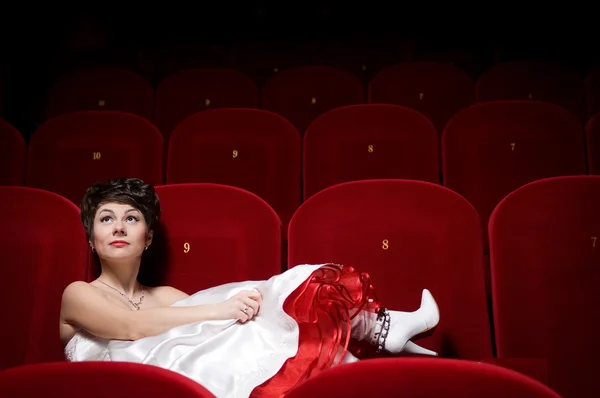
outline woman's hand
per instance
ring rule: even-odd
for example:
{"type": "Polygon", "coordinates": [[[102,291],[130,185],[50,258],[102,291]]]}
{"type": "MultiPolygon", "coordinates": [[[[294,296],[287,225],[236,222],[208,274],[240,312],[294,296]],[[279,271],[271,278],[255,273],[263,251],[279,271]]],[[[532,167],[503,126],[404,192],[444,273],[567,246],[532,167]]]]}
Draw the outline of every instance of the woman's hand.
{"type": "Polygon", "coordinates": [[[255,317],[259,311],[262,300],[262,296],[258,290],[254,290],[250,291],[241,291],[224,302],[217,304],[217,315],[219,319],[236,319],[242,323],[245,323],[255,317]]]}

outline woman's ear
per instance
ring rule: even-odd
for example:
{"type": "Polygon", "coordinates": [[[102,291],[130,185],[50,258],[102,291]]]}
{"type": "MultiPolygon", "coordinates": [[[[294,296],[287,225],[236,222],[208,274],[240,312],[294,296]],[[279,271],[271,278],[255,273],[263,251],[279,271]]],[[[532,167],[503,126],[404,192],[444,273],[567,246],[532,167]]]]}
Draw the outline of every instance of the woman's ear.
{"type": "Polygon", "coordinates": [[[148,231],[146,242],[146,246],[150,246],[152,242],[153,238],[154,231],[153,230],[149,230],[151,231],[148,231]]]}

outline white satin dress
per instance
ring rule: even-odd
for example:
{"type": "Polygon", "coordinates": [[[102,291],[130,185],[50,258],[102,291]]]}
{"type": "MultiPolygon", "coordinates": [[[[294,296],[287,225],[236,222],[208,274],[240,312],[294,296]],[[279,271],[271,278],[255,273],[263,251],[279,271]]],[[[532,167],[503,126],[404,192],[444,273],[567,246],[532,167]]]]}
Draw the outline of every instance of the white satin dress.
{"type": "Polygon", "coordinates": [[[105,340],[97,338],[84,331],[77,332],[65,347],[66,358],[70,361],[123,361],[154,365],[180,373],[198,382],[219,398],[234,398],[249,397],[254,389],[275,375],[288,359],[296,355],[299,344],[299,324],[283,310],[284,300],[315,271],[323,265],[298,265],[266,281],[251,281],[227,284],[201,291],[177,302],[172,306],[188,306],[214,303],[223,301],[243,290],[259,289],[263,296],[263,303],[258,315],[250,322],[242,324],[232,320],[199,322],[173,328],[161,334],[132,341],[105,340]]]}

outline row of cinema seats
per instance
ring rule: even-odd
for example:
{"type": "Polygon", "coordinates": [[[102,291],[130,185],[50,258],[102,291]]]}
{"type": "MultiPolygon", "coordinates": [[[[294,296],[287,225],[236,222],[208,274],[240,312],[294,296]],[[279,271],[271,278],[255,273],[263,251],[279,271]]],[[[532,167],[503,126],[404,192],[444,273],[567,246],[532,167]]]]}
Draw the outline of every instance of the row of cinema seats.
{"type": "Polygon", "coordinates": [[[199,111],[217,108],[260,108],[280,114],[290,121],[302,134],[314,119],[329,110],[343,106],[367,103],[395,104],[415,109],[430,119],[439,134],[448,120],[461,109],[476,103],[500,100],[536,100],[554,103],[569,110],[584,123],[600,110],[600,71],[592,71],[585,80],[575,71],[566,66],[547,61],[513,61],[495,65],[475,81],[457,66],[435,62],[404,62],[384,68],[373,77],[366,87],[358,77],[348,70],[327,66],[302,66],[278,70],[261,87],[248,75],[231,68],[195,68],[181,70],[166,77],[155,89],[145,78],[130,71],[117,69],[95,68],[76,70],[56,80],[49,91],[43,117],[47,118],[69,112],[84,110],[117,110],[137,114],[152,121],[167,138],[176,126],[187,117],[199,111]]]}
{"type": "Polygon", "coordinates": [[[273,207],[286,225],[302,201],[330,186],[354,180],[393,178],[412,179],[444,185],[468,199],[478,211],[485,226],[492,210],[505,195],[526,183],[543,178],[565,175],[600,174],[600,114],[592,118],[585,126],[569,111],[555,104],[535,101],[495,101],[470,106],[462,110],[449,121],[440,138],[428,119],[414,110],[397,105],[369,104],[347,106],[330,110],[316,119],[303,136],[282,116],[260,109],[218,109],[199,112],[182,121],[167,140],[148,120],[132,114],[115,111],[82,111],[59,115],[43,123],[34,133],[28,145],[16,129],[5,122],[0,122],[1,164],[0,185],[23,185],[54,191],[78,204],[90,183],[124,175],[137,176],[154,185],[205,182],[236,186],[257,194],[273,207]]]}
{"type": "MultiPolygon", "coordinates": [[[[380,359],[339,366],[321,373],[297,385],[285,396],[291,398],[330,398],[336,396],[359,398],[374,396],[403,396],[429,398],[449,397],[524,398],[559,398],[558,394],[546,386],[532,379],[507,369],[495,366],[468,361],[412,358],[408,359],[380,359]]],[[[84,362],[80,363],[56,363],[29,365],[0,371],[0,395],[5,398],[20,398],[26,396],[54,396],[64,398],[79,398],[82,394],[90,398],[106,397],[123,398],[138,394],[146,396],[167,396],[175,398],[217,398],[211,392],[199,384],[174,372],[154,366],[130,363],[84,362]]]]}
{"type": "MultiPolygon", "coordinates": [[[[309,198],[295,213],[289,225],[288,265],[331,263],[345,264],[369,273],[382,303],[390,308],[409,310],[418,308],[421,289],[429,288],[438,300],[442,319],[436,332],[419,343],[446,358],[492,362],[521,372],[542,381],[565,397],[591,397],[600,395],[594,364],[600,352],[596,331],[600,326],[599,299],[595,291],[600,279],[600,176],[553,177],[528,184],[507,195],[493,211],[489,224],[492,297],[492,315],[487,312],[480,219],[474,207],[459,194],[437,184],[408,180],[373,180],[349,182],[330,187],[309,198]]],[[[0,328],[0,339],[11,343],[2,356],[2,367],[64,359],[56,325],[63,288],[73,280],[93,280],[97,275],[97,264],[87,244],[76,205],[54,193],[27,187],[0,187],[0,206],[4,211],[3,236],[0,242],[2,301],[7,303],[5,316],[13,326],[0,328]]],[[[283,271],[281,221],[273,209],[255,194],[234,187],[212,184],[181,184],[156,187],[164,212],[153,244],[145,254],[141,282],[169,284],[189,293],[232,281],[266,279],[283,271]]]]}

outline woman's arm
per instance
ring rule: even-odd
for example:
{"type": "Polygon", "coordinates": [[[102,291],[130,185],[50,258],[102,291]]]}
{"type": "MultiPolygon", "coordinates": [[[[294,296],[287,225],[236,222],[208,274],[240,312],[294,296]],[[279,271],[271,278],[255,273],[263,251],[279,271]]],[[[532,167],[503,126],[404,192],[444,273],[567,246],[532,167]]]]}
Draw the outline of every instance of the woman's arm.
{"type": "Polygon", "coordinates": [[[136,340],[144,337],[156,335],[175,327],[182,325],[206,320],[235,319],[245,322],[251,318],[258,311],[260,296],[256,291],[244,291],[221,303],[206,305],[179,307],[155,307],[136,311],[128,310],[110,301],[96,288],[84,282],[73,282],[65,290],[62,297],[61,318],[65,322],[81,328],[98,337],[106,339],[123,340],[136,340]],[[246,305],[253,310],[247,315],[242,311],[246,305]]]}

